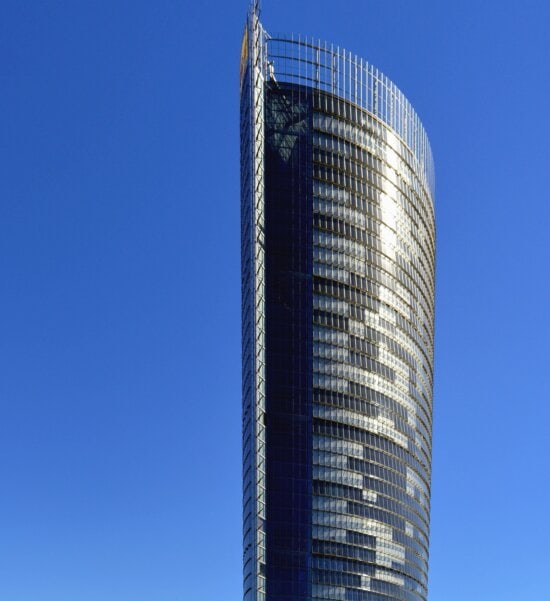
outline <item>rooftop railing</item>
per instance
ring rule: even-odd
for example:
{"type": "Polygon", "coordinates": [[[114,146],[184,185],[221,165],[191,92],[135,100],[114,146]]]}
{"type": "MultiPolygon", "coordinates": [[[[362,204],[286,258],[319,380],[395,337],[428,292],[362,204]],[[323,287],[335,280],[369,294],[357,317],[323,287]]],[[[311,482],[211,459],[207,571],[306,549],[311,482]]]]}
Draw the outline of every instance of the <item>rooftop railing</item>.
{"type": "Polygon", "coordinates": [[[435,193],[435,184],[433,156],[427,135],[418,116],[402,92],[384,74],[364,60],[341,48],[315,39],[299,36],[280,36],[272,37],[265,33],[265,40],[267,48],[266,56],[265,73],[274,77],[281,82],[302,84],[335,95],[355,104],[379,119],[396,133],[409,148],[418,162],[419,174],[424,180],[433,200],[435,193]]]}

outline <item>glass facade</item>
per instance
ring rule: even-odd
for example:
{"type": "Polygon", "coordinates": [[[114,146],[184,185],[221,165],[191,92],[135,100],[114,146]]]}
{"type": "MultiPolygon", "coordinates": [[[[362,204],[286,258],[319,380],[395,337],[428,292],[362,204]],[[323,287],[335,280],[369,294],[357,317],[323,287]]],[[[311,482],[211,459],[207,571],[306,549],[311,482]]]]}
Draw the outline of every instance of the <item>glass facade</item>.
{"type": "Polygon", "coordinates": [[[419,601],[427,598],[432,406],[435,234],[433,162],[428,140],[415,112],[399,90],[376,69],[339,48],[308,39],[271,37],[262,29],[256,8],[250,9],[241,52],[241,175],[243,354],[243,475],[244,601],[419,601]]]}

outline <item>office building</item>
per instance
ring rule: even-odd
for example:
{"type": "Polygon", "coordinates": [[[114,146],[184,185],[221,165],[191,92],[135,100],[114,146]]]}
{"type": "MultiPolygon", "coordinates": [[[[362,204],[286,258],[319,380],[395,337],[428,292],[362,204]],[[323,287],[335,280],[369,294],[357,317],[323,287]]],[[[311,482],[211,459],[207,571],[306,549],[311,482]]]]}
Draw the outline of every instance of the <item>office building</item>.
{"type": "Polygon", "coordinates": [[[240,71],[243,358],[243,445],[244,601],[425,601],[427,597],[431,454],[435,243],[433,162],[428,138],[413,108],[398,88],[372,65],[335,46],[311,38],[271,36],[261,26],[257,5],[251,6],[242,42],[240,71]]]}

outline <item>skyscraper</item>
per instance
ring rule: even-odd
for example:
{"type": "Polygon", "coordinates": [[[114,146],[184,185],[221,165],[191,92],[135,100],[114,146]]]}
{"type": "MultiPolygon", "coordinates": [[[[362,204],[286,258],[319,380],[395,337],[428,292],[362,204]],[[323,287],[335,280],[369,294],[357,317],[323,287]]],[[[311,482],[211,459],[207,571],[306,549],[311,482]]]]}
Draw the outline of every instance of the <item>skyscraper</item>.
{"type": "Polygon", "coordinates": [[[302,37],[272,37],[263,29],[255,2],[248,16],[242,44],[240,69],[243,358],[243,461],[244,601],[419,601],[427,598],[432,408],[435,231],[433,162],[427,135],[411,105],[395,85],[370,64],[333,45],[302,37]]]}

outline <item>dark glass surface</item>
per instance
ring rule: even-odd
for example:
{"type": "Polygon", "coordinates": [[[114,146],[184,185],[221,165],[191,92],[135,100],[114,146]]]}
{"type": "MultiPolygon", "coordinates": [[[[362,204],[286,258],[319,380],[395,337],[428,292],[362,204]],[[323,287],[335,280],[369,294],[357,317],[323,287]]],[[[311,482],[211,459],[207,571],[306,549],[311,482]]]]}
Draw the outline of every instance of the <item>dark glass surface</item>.
{"type": "Polygon", "coordinates": [[[311,589],[312,417],[312,143],[312,99],[310,89],[293,86],[280,86],[272,82],[266,86],[265,105],[265,165],[266,347],[266,592],[268,601],[305,601],[311,598],[311,589]]]}

